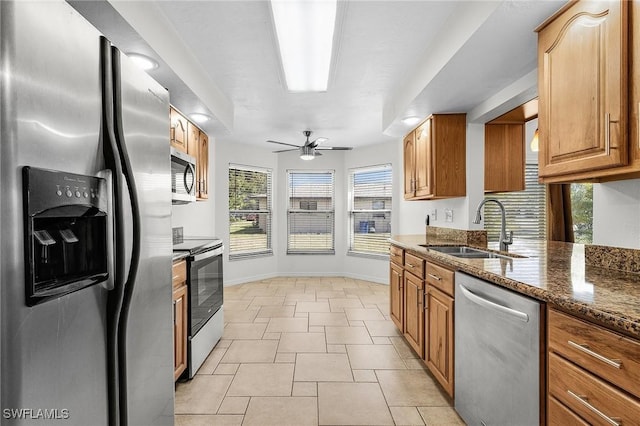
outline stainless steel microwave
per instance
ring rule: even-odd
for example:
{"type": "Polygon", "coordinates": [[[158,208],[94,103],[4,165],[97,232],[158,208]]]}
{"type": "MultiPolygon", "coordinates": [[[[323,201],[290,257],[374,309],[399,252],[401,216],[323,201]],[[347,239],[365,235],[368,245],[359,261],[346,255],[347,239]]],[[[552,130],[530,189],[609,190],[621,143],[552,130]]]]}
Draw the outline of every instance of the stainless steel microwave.
{"type": "Polygon", "coordinates": [[[184,204],[196,201],[195,169],[196,161],[194,157],[171,147],[171,177],[172,199],[172,204],[184,204]]]}

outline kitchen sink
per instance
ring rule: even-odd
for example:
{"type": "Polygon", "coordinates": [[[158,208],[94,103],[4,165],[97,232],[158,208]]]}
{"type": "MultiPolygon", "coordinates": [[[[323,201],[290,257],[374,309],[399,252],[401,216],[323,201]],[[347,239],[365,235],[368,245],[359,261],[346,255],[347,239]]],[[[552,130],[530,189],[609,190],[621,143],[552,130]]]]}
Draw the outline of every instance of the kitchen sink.
{"type": "Polygon", "coordinates": [[[423,247],[442,253],[461,258],[472,258],[483,259],[496,258],[509,259],[512,257],[503,255],[493,252],[465,246],[438,246],[420,245],[423,247]]]}

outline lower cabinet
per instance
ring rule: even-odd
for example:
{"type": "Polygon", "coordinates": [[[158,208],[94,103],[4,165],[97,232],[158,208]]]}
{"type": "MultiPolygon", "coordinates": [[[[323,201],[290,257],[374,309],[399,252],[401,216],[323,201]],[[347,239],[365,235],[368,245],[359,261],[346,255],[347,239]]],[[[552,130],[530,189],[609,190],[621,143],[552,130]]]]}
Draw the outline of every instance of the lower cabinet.
{"type": "Polygon", "coordinates": [[[390,267],[390,317],[398,329],[402,332],[404,332],[404,284],[403,267],[391,262],[390,267]]]}
{"type": "Polygon", "coordinates": [[[433,287],[427,286],[427,325],[425,328],[427,345],[424,358],[429,369],[448,394],[453,397],[453,323],[454,298],[433,287]]]}
{"type": "Polygon", "coordinates": [[[187,366],[187,312],[188,294],[186,280],[186,261],[181,261],[173,264],[173,312],[174,358],[174,380],[177,380],[179,376],[183,373],[187,366]]]}
{"type": "Polygon", "coordinates": [[[424,281],[405,270],[404,277],[404,310],[405,314],[404,323],[404,337],[417,354],[422,357],[424,353],[424,317],[424,281]]]}

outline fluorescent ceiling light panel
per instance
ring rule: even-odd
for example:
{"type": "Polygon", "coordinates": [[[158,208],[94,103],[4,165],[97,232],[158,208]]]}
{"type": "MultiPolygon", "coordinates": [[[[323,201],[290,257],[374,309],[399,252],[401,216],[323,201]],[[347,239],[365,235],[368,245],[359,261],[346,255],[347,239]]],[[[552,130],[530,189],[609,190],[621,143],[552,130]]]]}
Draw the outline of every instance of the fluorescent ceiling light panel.
{"type": "Polygon", "coordinates": [[[271,7],[279,45],[281,58],[288,90],[294,92],[320,92],[327,91],[332,54],[333,40],[336,18],[337,0],[270,0],[271,7]]]}

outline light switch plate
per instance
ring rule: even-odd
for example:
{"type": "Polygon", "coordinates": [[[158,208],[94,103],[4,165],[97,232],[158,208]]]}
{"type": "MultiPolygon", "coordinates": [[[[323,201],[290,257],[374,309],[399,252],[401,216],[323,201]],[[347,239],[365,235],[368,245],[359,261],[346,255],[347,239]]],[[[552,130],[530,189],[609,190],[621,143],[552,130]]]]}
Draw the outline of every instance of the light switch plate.
{"type": "Polygon", "coordinates": [[[430,221],[437,221],[437,209],[432,209],[429,215],[430,215],[430,221]]]}
{"type": "Polygon", "coordinates": [[[445,222],[453,222],[453,210],[451,209],[445,209],[445,222]]]}

